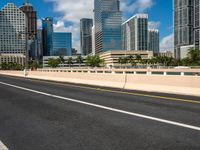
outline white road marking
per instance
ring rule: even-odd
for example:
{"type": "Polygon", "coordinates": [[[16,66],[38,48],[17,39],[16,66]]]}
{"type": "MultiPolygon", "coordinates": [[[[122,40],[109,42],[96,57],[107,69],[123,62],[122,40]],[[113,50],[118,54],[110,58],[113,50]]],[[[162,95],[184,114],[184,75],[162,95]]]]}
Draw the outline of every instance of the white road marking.
{"type": "Polygon", "coordinates": [[[4,144],[0,141],[0,150],[9,150],[4,144]]]}
{"type": "Polygon", "coordinates": [[[9,84],[4,82],[0,82],[0,84],[8,86],[30,92],[39,94],[44,95],[46,96],[55,98],[73,102],[90,106],[107,110],[124,114],[141,118],[146,119],[163,123],[168,124],[185,128],[195,130],[200,131],[200,127],[196,126],[194,126],[178,122],[167,120],[150,116],[145,115],[131,112],[126,111],[118,109],[113,108],[111,107],[107,107],[105,106],[92,103],[86,102],[79,100],[68,98],[56,95],[43,92],[26,88],[15,85],[9,84]]]}

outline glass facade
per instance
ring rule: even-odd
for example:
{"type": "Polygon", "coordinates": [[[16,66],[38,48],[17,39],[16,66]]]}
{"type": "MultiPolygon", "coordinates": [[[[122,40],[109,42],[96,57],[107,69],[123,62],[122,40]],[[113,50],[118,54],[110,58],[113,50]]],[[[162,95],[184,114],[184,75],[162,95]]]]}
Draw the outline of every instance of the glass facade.
{"type": "Polygon", "coordinates": [[[194,18],[195,16],[194,21],[194,25],[195,31],[194,36],[195,42],[194,40],[195,44],[195,48],[198,49],[200,49],[200,1],[199,0],[195,0],[194,5],[194,9],[195,13],[194,18]]]}
{"type": "Polygon", "coordinates": [[[148,35],[148,50],[153,51],[153,54],[157,56],[159,55],[159,31],[158,30],[150,29],[149,28],[148,35]]]}
{"type": "Polygon", "coordinates": [[[194,0],[174,0],[174,40],[175,52],[175,56],[176,58],[180,58],[181,54],[181,52],[180,50],[181,46],[193,45],[194,43],[194,0]]]}
{"type": "Polygon", "coordinates": [[[122,48],[125,50],[148,50],[148,15],[146,14],[138,14],[132,17],[122,24],[122,48]]]}
{"type": "Polygon", "coordinates": [[[43,55],[46,56],[50,56],[53,50],[53,38],[52,40],[53,36],[53,19],[52,17],[48,17],[42,20],[43,36],[43,55]]]}
{"type": "Polygon", "coordinates": [[[87,55],[91,53],[92,53],[92,32],[93,20],[91,19],[84,18],[80,20],[80,33],[81,49],[81,54],[83,55],[87,55]]]}
{"type": "Polygon", "coordinates": [[[71,56],[72,54],[72,35],[71,33],[55,32],[53,34],[53,51],[51,52],[51,56],[71,56]]]}
{"type": "Polygon", "coordinates": [[[95,0],[94,3],[94,24],[95,30],[94,28],[95,40],[95,53],[98,54],[102,52],[108,51],[111,50],[120,50],[122,49],[121,44],[121,31],[122,17],[122,13],[120,10],[120,4],[119,0],[95,0]]]}

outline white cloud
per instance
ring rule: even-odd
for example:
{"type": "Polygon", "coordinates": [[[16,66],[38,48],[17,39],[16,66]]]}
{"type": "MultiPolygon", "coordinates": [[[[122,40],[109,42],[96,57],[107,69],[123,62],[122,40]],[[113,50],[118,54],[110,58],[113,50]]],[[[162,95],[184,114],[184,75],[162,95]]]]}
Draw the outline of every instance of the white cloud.
{"type": "MultiPolygon", "coordinates": [[[[94,0],[44,0],[44,1],[53,3],[53,11],[61,13],[60,20],[55,23],[54,26],[55,31],[63,31],[72,32],[73,36],[73,46],[78,49],[80,49],[79,34],[80,26],[79,28],[80,19],[83,18],[93,18],[93,14],[94,0]],[[64,23],[68,22],[71,24],[68,26],[64,23]]],[[[135,2],[131,3],[127,0],[121,0],[121,5],[122,11],[130,13],[141,12],[152,7],[154,3],[154,0],[135,0],[135,2]]]]}
{"type": "Polygon", "coordinates": [[[129,12],[130,13],[139,12],[143,12],[147,9],[150,9],[154,4],[154,0],[135,0],[135,2],[131,3],[127,1],[129,0],[122,0],[121,6],[123,11],[129,12]]]}
{"type": "Polygon", "coordinates": [[[40,29],[42,28],[42,20],[41,19],[37,19],[37,28],[40,29]]]}
{"type": "Polygon", "coordinates": [[[174,34],[173,33],[165,37],[161,40],[160,45],[161,51],[174,51],[174,34]]]}
{"type": "Polygon", "coordinates": [[[149,21],[148,26],[149,29],[158,29],[159,28],[161,23],[158,21],[157,22],[153,21],[149,21]]]}

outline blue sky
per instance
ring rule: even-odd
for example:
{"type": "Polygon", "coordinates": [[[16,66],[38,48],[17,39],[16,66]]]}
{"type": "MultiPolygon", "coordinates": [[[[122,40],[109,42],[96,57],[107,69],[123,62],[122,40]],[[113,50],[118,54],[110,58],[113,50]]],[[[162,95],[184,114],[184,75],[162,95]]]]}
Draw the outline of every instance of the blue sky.
{"type": "MultiPolygon", "coordinates": [[[[80,18],[86,17],[92,17],[93,13],[92,14],[93,6],[93,0],[29,0],[33,5],[35,9],[38,13],[38,19],[40,19],[49,16],[54,16],[54,27],[55,31],[64,31],[73,33],[73,45],[79,50],[79,22],[80,18]]],[[[123,12],[124,18],[125,19],[129,18],[136,13],[143,12],[148,13],[149,15],[150,26],[156,28],[160,29],[160,41],[162,50],[169,50],[173,49],[173,33],[172,35],[173,29],[173,21],[172,0],[121,0],[121,8],[123,12]]],[[[23,0],[0,0],[0,5],[1,9],[7,2],[12,2],[19,6],[22,4],[23,0]]],[[[39,27],[42,21],[38,20],[39,27]]]]}

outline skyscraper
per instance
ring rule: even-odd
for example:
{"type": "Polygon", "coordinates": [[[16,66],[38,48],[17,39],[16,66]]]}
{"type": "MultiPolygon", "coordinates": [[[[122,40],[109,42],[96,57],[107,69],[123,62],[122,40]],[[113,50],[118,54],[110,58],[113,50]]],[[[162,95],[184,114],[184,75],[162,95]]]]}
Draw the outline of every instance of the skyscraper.
{"type": "Polygon", "coordinates": [[[36,12],[31,4],[28,0],[25,0],[23,4],[24,5],[20,7],[20,11],[21,10],[26,14],[27,20],[27,24],[28,36],[29,34],[28,39],[35,39],[37,35],[37,12],[36,12]]]}
{"type": "Polygon", "coordinates": [[[136,14],[122,24],[122,48],[125,50],[148,50],[148,15],[146,14],[136,14]]]}
{"type": "Polygon", "coordinates": [[[121,29],[122,17],[122,13],[120,10],[120,1],[118,0],[95,0],[94,3],[94,16],[95,44],[95,53],[98,54],[101,52],[107,51],[110,50],[120,50],[121,48],[121,29]]]}
{"type": "Polygon", "coordinates": [[[159,44],[159,31],[155,29],[149,29],[148,32],[148,49],[149,51],[153,51],[153,54],[157,56],[158,54],[159,56],[159,48],[160,50],[159,46],[160,42],[159,44]]]}
{"type": "Polygon", "coordinates": [[[92,19],[84,18],[80,20],[80,35],[81,47],[81,51],[82,55],[87,55],[91,53],[92,53],[92,31],[93,21],[92,19]]]}
{"type": "Polygon", "coordinates": [[[46,56],[50,56],[53,50],[53,19],[52,17],[48,17],[44,19],[42,19],[43,38],[43,55],[46,56]]]}
{"type": "Polygon", "coordinates": [[[72,54],[72,35],[71,33],[59,32],[54,32],[53,35],[53,51],[51,52],[51,56],[71,56],[72,54]]]}
{"type": "Polygon", "coordinates": [[[13,57],[13,54],[20,54],[26,56],[24,57],[28,56],[28,53],[26,47],[26,35],[25,33],[27,32],[26,27],[27,23],[26,25],[27,20],[26,19],[26,15],[12,3],[8,3],[0,12],[0,53],[3,54],[12,54],[13,57]]]}
{"type": "MultiPolygon", "coordinates": [[[[190,46],[194,45],[194,0],[174,0],[174,38],[175,56],[176,58],[180,58],[181,54],[181,47],[184,46],[192,47],[190,46]]],[[[198,1],[200,0],[196,0],[198,1]]]]}
{"type": "Polygon", "coordinates": [[[195,44],[195,48],[198,49],[200,49],[200,0],[193,0],[195,1],[194,4],[194,18],[195,16],[194,21],[194,38],[195,42],[194,40],[195,44]]]}

